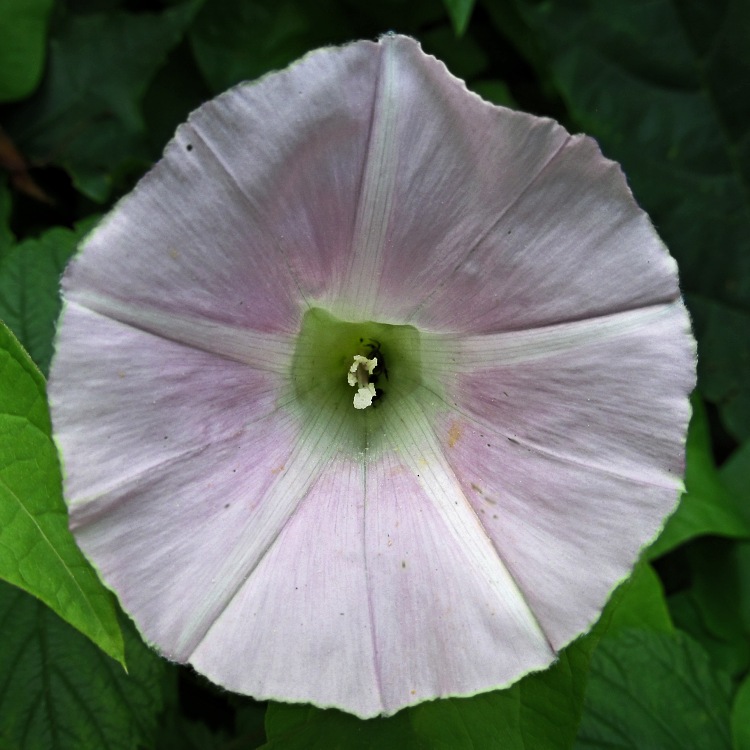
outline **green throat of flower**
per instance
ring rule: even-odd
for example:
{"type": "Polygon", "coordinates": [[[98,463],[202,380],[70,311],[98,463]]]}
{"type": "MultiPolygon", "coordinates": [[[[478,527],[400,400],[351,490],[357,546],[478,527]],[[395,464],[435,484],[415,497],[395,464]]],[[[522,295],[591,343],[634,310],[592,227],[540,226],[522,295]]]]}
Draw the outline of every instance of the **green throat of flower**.
{"type": "Polygon", "coordinates": [[[330,423],[341,426],[342,440],[359,450],[364,446],[371,449],[377,446],[378,436],[385,432],[400,402],[415,392],[423,382],[421,335],[415,327],[407,325],[393,325],[369,321],[359,322],[342,321],[318,307],[307,311],[303,319],[292,364],[292,381],[295,403],[310,417],[320,418],[321,411],[329,413],[330,423]]]}

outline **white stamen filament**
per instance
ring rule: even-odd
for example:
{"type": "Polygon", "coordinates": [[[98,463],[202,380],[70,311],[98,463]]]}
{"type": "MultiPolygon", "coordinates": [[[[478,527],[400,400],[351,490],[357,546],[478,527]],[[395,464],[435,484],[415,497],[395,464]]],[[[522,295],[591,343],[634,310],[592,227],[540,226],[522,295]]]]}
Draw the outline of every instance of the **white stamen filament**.
{"type": "Polygon", "coordinates": [[[354,408],[359,409],[364,409],[371,405],[376,393],[374,384],[368,381],[371,375],[372,375],[377,364],[377,357],[369,358],[359,355],[354,355],[353,362],[347,374],[347,382],[352,386],[356,386],[358,389],[354,396],[353,401],[354,408]]]}

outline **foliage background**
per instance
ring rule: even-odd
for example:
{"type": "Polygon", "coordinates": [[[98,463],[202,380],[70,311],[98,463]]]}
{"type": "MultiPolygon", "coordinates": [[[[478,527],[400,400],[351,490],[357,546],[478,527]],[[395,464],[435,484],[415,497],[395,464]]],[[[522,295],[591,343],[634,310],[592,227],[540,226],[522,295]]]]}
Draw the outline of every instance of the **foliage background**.
{"type": "Polygon", "coordinates": [[[325,748],[561,749],[750,750],[750,3],[741,0],[185,0],[0,0],[0,564],[0,749],[142,748],[211,750],[325,748]],[[595,631],[572,644],[549,671],[529,676],[509,689],[467,699],[438,701],[367,722],[333,711],[255,701],[225,693],[186,669],[165,662],[144,644],[73,544],[67,525],[44,391],[59,303],[57,279],[83,234],[155,161],[176,127],[193,108],[231,85],[285,65],[311,48],[376,36],[390,30],[411,34],[487,100],[559,119],[569,130],[594,135],[607,155],[621,162],[634,192],[676,257],[699,344],[699,381],[687,447],[687,491],[679,510],[611,601],[595,631]]]}

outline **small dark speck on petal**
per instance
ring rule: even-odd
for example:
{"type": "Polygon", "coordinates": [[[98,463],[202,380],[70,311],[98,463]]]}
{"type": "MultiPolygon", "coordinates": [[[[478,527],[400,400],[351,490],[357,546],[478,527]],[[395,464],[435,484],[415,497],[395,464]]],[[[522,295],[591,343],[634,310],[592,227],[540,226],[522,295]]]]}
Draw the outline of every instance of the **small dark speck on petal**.
{"type": "Polygon", "coordinates": [[[404,561],[402,561],[401,566],[402,568],[406,568],[406,562],[404,561]]]}
{"type": "Polygon", "coordinates": [[[191,144],[187,144],[186,146],[186,150],[188,151],[192,151],[193,149],[193,145],[191,144]]]}
{"type": "Polygon", "coordinates": [[[224,505],[225,510],[226,509],[230,507],[230,504],[228,503],[224,505]]]}

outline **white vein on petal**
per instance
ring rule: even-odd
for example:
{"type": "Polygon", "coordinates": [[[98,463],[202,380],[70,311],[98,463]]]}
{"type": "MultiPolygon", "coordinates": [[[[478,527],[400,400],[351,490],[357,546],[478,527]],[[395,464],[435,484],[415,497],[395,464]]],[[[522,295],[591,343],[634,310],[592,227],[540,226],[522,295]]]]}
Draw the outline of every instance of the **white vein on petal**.
{"type": "Polygon", "coordinates": [[[314,419],[309,419],[284,465],[289,468],[280,473],[262,496],[256,500],[261,512],[252,515],[232,550],[226,555],[220,569],[211,572],[216,582],[211,595],[192,615],[175,645],[176,657],[181,660],[189,660],[209,634],[236,595],[240,592],[264,558],[273,547],[285,527],[309,493],[322,468],[333,457],[347,414],[341,411],[338,419],[333,419],[328,415],[335,414],[330,402],[338,397],[337,393],[329,394],[329,403],[322,403],[314,419]]]}
{"type": "Polygon", "coordinates": [[[440,446],[430,422],[420,404],[417,392],[413,392],[409,398],[400,399],[397,418],[402,424],[393,432],[393,441],[400,455],[418,480],[426,495],[431,501],[476,572],[491,584],[499,599],[509,606],[508,593],[512,591],[514,614],[527,632],[535,635],[554,657],[556,653],[546,633],[504,561],[499,550],[489,536],[460,485],[440,446]]]}
{"type": "Polygon", "coordinates": [[[423,352],[445,372],[476,372],[481,370],[536,361],[580,348],[605,342],[646,329],[655,324],[662,323],[671,317],[684,319],[685,313],[681,299],[672,302],[532,329],[474,335],[424,334],[422,346],[423,352]]]}
{"type": "Polygon", "coordinates": [[[364,173],[358,201],[351,264],[343,281],[341,296],[357,309],[366,320],[375,308],[381,274],[384,264],[384,252],[391,211],[398,159],[397,140],[395,136],[397,121],[397,79],[395,46],[386,39],[382,42],[381,64],[376,93],[373,104],[372,121],[364,173]]]}
{"type": "Polygon", "coordinates": [[[258,331],[247,328],[234,326],[197,316],[183,315],[157,310],[141,304],[133,304],[85,290],[79,290],[68,296],[67,303],[161,338],[247,365],[255,369],[280,374],[289,374],[295,343],[293,335],[258,331]]]}
{"type": "MultiPolygon", "coordinates": [[[[366,508],[368,500],[367,486],[367,472],[368,464],[367,460],[360,461],[363,496],[365,511],[362,515],[363,521],[363,557],[365,581],[367,588],[367,594],[368,618],[370,625],[371,646],[372,650],[373,668],[378,695],[378,701],[382,711],[385,707],[385,700],[382,681],[382,671],[378,655],[377,640],[377,628],[375,620],[375,609],[372,596],[373,592],[370,583],[370,572],[367,553],[367,541],[368,537],[366,508]]],[[[369,450],[370,430],[368,421],[366,429],[366,443],[365,456],[369,450]]]]}

